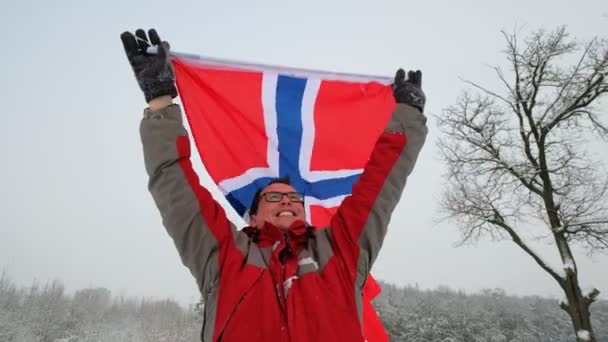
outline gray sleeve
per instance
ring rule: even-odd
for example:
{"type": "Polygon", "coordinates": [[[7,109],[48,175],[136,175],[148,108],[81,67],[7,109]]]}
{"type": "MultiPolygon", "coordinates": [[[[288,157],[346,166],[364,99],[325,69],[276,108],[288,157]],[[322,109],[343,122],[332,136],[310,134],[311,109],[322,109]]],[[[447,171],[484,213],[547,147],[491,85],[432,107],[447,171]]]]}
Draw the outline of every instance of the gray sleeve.
{"type": "Polygon", "coordinates": [[[361,279],[365,279],[382,246],[392,212],[400,199],[408,177],[413,169],[427,134],[426,119],[420,111],[408,105],[398,104],[384,131],[379,137],[361,176],[353,187],[352,195],[345,199],[332,220],[331,227],[335,248],[351,269],[359,275],[361,279]]]}
{"type": "Polygon", "coordinates": [[[160,212],[164,226],[174,242],[183,263],[190,271],[195,278],[202,293],[206,293],[217,280],[223,262],[219,255],[227,255],[220,250],[233,247],[234,241],[235,227],[228,219],[223,209],[212,197],[210,193],[199,184],[199,180],[190,162],[190,147],[188,134],[183,125],[181,111],[177,104],[155,112],[146,111],[140,125],[140,130],[146,170],[149,177],[149,190],[160,212]]]}
{"type": "Polygon", "coordinates": [[[377,256],[385,238],[392,213],[401,198],[406,182],[416,163],[419,154],[424,144],[428,130],[426,124],[426,118],[418,109],[404,104],[398,104],[386,128],[384,133],[395,134],[404,134],[406,140],[405,144],[383,182],[360,235],[358,241],[361,248],[361,254],[358,263],[362,273],[369,271],[377,256]]]}

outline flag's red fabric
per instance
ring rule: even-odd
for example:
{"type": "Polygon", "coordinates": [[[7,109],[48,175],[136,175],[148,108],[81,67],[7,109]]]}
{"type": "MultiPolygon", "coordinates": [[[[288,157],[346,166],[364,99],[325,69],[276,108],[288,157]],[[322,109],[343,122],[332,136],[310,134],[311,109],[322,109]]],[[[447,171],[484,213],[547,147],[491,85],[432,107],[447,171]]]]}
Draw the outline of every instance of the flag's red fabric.
{"type": "MultiPolygon", "coordinates": [[[[376,140],[383,129],[395,105],[387,80],[376,81],[360,76],[339,76],[316,72],[230,64],[221,65],[204,61],[185,58],[173,58],[180,96],[199,153],[207,171],[239,215],[245,216],[255,191],[271,178],[289,175],[294,186],[305,194],[307,220],[314,226],[325,226],[364,168],[376,140]]],[[[370,275],[363,290],[364,334],[369,342],[388,342],[388,337],[370,301],[380,293],[380,287],[370,275]]]]}

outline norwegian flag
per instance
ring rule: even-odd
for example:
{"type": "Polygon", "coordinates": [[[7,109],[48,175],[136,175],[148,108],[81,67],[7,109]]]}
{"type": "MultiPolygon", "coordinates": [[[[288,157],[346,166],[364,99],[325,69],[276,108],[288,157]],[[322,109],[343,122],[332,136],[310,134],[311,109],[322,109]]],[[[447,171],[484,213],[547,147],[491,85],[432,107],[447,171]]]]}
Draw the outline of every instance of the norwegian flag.
{"type": "MultiPolygon", "coordinates": [[[[305,196],[306,220],[314,226],[325,227],[344,198],[351,194],[352,187],[362,172],[377,139],[384,128],[395,106],[389,79],[357,75],[350,75],[220,61],[201,57],[174,54],[173,63],[180,95],[195,143],[204,165],[212,178],[237,213],[245,218],[256,190],[267,185],[272,178],[289,176],[293,186],[305,196]]],[[[369,342],[389,341],[371,302],[380,292],[379,286],[370,275],[364,289],[364,332],[369,342]]]]}

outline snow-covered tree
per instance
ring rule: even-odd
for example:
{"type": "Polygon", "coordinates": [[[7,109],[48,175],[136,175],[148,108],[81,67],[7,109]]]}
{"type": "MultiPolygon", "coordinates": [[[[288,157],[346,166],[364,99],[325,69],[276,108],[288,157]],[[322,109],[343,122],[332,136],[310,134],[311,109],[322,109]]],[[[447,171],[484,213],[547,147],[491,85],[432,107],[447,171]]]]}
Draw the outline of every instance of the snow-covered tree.
{"type": "Polygon", "coordinates": [[[541,30],[532,34],[522,43],[515,34],[504,33],[507,47],[505,51],[510,70],[506,72],[498,66],[494,68],[503,90],[492,90],[468,81],[477,90],[465,93],[438,118],[442,134],[440,146],[448,168],[448,185],[443,197],[442,206],[448,218],[457,223],[462,233],[462,243],[486,236],[512,241],[557,282],[567,298],[560,306],[570,317],[575,333],[583,330],[589,332],[576,338],[580,341],[596,341],[591,324],[590,305],[599,297],[597,288],[584,293],[579,283],[577,263],[572,247],[577,244],[591,253],[608,251],[608,180],[606,173],[592,157],[586,144],[592,135],[608,139],[608,126],[601,121],[606,119],[599,102],[608,92],[608,41],[597,38],[585,43],[580,43],[570,38],[565,27],[548,32],[541,30]],[[531,247],[529,238],[548,237],[561,258],[564,267],[553,267],[531,247]]]}
{"type": "Polygon", "coordinates": [[[88,288],[86,289],[82,289],[75,292],[72,301],[73,313],[78,316],[80,320],[89,321],[96,321],[101,319],[103,314],[111,306],[111,293],[108,289],[102,288],[88,288]]]}
{"type": "Polygon", "coordinates": [[[24,296],[21,308],[21,323],[28,331],[23,334],[35,336],[35,339],[31,342],[53,342],[57,339],[62,338],[74,327],[70,315],[69,299],[65,294],[64,286],[58,281],[53,281],[41,286],[36,283],[30,287],[24,296]]]}

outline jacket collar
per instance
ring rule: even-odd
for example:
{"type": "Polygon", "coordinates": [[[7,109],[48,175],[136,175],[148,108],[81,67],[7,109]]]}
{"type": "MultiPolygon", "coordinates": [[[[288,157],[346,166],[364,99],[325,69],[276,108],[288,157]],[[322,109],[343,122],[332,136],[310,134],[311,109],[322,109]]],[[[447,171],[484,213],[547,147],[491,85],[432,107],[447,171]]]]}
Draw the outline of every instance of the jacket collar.
{"type": "Polygon", "coordinates": [[[273,246],[278,242],[285,242],[291,251],[298,253],[306,246],[309,238],[311,236],[312,228],[302,220],[298,220],[293,222],[291,226],[285,231],[282,230],[266,221],[264,225],[261,229],[256,227],[248,227],[244,228],[244,232],[248,234],[253,240],[257,244],[261,247],[268,247],[273,246]]]}

